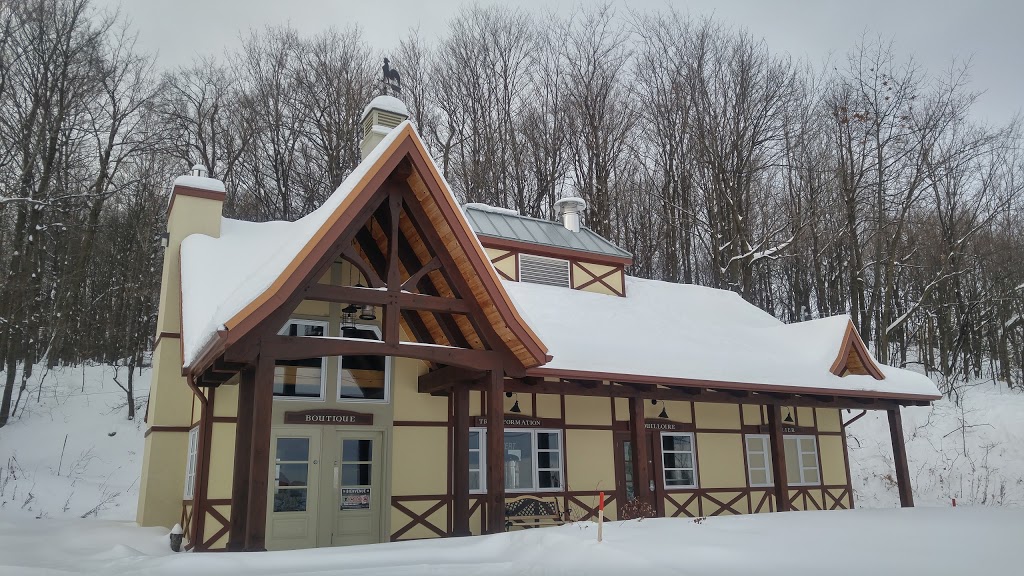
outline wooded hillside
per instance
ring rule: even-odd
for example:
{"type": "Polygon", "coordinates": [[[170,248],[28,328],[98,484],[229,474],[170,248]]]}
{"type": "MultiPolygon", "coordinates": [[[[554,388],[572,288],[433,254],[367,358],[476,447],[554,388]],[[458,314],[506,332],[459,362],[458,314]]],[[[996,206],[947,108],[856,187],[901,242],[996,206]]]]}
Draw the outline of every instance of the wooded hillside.
{"type": "Polygon", "coordinates": [[[787,322],[849,312],[880,361],[900,366],[919,363],[951,394],[962,380],[990,373],[1017,386],[1024,384],[1024,161],[1020,124],[983,125],[974,113],[979,92],[964,61],[925,71],[887,41],[869,37],[826,66],[794,60],[728,23],[670,12],[636,13],[620,8],[581,9],[566,16],[501,8],[466,8],[454,15],[439,38],[407,33],[381,54],[351,21],[312,37],[285,26],[246,32],[241,49],[166,71],[135,47],[132,29],[116,14],[103,13],[85,0],[0,0],[0,267],[0,355],[6,372],[0,427],[22,402],[32,365],[96,360],[134,367],[142,362],[153,341],[168,184],[198,162],[229,189],[224,216],[254,220],[295,219],[315,209],[359,162],[360,110],[379,90],[380,62],[385,54],[402,74],[403,94],[418,128],[460,199],[512,208],[549,219],[555,199],[576,194],[589,203],[583,223],[635,254],[631,275],[731,289],[787,322]]]}

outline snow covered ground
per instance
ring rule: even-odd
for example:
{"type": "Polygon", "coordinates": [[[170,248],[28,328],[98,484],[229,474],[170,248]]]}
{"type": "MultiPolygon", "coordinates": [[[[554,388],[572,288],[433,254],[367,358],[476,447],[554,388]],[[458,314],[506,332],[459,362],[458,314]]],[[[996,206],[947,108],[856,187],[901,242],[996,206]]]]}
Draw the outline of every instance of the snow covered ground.
{"type": "Polygon", "coordinates": [[[110,574],[164,576],[230,574],[291,576],[322,574],[343,575],[418,575],[473,576],[541,574],[580,575],[627,574],[759,575],[772,576],[894,574],[909,575],[1020,574],[1020,543],[1024,533],[1024,510],[1006,508],[923,508],[903,510],[866,510],[792,513],[710,518],[702,521],[667,519],[607,523],[602,544],[596,541],[596,525],[589,523],[470,538],[419,541],[380,545],[257,554],[171,554],[162,531],[102,520],[10,520],[0,515],[0,574],[37,575],[110,574]]]}
{"type": "MultiPolygon", "coordinates": [[[[145,403],[149,387],[150,371],[136,372],[135,385],[139,417],[134,421],[128,421],[125,394],[114,381],[114,368],[108,365],[55,368],[49,372],[37,365],[26,392],[30,399],[23,398],[24,412],[19,409],[17,419],[0,430],[0,515],[16,515],[36,517],[92,517],[134,520],[142,465],[145,403]]],[[[126,386],[127,378],[126,368],[121,367],[116,379],[126,386]]]]}
{"type": "MultiPolygon", "coordinates": [[[[829,558],[836,573],[967,574],[984,565],[987,574],[1018,573],[1019,544],[1024,536],[1024,458],[1024,395],[989,383],[970,387],[960,407],[944,399],[932,407],[905,409],[903,418],[917,505],[942,507],[907,511],[891,510],[898,504],[885,414],[869,413],[851,426],[848,443],[858,511],[706,519],[701,523],[664,519],[609,524],[606,543],[596,545],[591,524],[470,539],[244,556],[228,554],[170,555],[165,529],[137,529],[134,519],[142,457],[144,400],[148,390],[149,371],[136,378],[140,409],[137,421],[127,421],[124,394],[114,381],[111,366],[86,366],[34,373],[27,391],[32,397],[25,412],[0,432],[0,575],[141,573],[198,575],[215,573],[280,574],[336,573],[343,574],[596,574],[642,570],[654,573],[732,574],[819,574],[821,559],[829,558]],[[962,507],[948,508],[953,496],[962,507]]],[[[119,369],[118,380],[125,383],[125,368],[119,369]]]]}
{"type": "MultiPolygon", "coordinates": [[[[966,388],[960,406],[945,398],[928,407],[903,408],[903,424],[915,501],[918,506],[950,506],[954,497],[958,504],[998,506],[1003,505],[1024,506],[1024,394],[990,382],[983,382],[966,388]]],[[[862,508],[898,507],[898,494],[893,473],[894,469],[887,417],[885,412],[869,412],[848,428],[849,455],[856,506],[862,508]]],[[[843,419],[848,420],[857,414],[844,412],[843,419]]]]}

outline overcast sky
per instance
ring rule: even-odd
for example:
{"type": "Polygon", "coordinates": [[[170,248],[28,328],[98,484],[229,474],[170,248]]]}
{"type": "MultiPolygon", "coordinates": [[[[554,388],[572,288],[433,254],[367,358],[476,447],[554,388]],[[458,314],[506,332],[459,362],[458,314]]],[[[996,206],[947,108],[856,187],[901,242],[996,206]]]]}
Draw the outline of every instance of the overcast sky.
{"type": "MultiPolygon", "coordinates": [[[[840,61],[865,32],[893,40],[899,55],[912,55],[928,70],[937,73],[948,68],[953,58],[972,58],[973,89],[984,91],[976,112],[981,119],[1003,124],[1024,108],[1024,0],[912,0],[692,0],[669,2],[662,0],[621,0],[615,4],[622,10],[657,10],[672,4],[693,14],[716,14],[723,22],[744,27],[765,39],[771,49],[820,64],[829,59],[840,61]]],[[[452,0],[96,0],[102,6],[120,7],[139,33],[140,49],[159,53],[159,65],[165,68],[190,63],[197,55],[220,54],[239,45],[239,34],[253,28],[289,23],[301,32],[314,33],[330,27],[359,23],[370,42],[383,52],[393,47],[409,28],[418,26],[428,38],[443,34],[447,21],[465,1],[452,0]]],[[[502,5],[517,5],[531,12],[554,4],[551,0],[501,0],[502,5]]],[[[476,3],[487,6],[498,2],[483,0],[476,3]]]]}

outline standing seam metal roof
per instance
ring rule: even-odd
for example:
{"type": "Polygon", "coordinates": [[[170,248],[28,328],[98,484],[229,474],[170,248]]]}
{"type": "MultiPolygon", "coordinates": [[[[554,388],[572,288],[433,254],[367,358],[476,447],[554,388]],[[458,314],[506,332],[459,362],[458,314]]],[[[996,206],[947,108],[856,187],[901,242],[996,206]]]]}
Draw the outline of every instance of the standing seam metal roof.
{"type": "Polygon", "coordinates": [[[561,223],[519,215],[508,214],[479,208],[469,205],[462,208],[474,232],[479,236],[489,236],[572,250],[622,258],[632,258],[632,254],[620,248],[583,225],[579,233],[568,231],[561,223]]]}

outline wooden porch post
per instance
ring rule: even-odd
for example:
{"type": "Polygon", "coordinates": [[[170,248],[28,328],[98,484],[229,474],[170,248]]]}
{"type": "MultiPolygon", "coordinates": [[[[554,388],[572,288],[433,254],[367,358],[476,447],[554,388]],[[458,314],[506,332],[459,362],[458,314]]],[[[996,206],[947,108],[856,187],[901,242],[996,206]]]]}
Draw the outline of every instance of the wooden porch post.
{"type": "Polygon", "coordinates": [[[454,407],[453,452],[453,529],[453,536],[470,536],[469,520],[469,389],[461,383],[457,383],[453,388],[451,396],[454,407]]]}
{"type": "Polygon", "coordinates": [[[228,551],[240,551],[245,549],[248,507],[249,503],[249,477],[251,456],[255,370],[251,367],[246,367],[240,374],[239,382],[234,461],[233,465],[231,507],[229,540],[227,546],[228,551]]]}
{"type": "Polygon", "coordinates": [[[782,420],[781,405],[773,404],[768,407],[768,418],[774,488],[776,503],[776,511],[790,511],[788,488],[787,472],[785,458],[784,438],[781,424],[782,420]]]}
{"type": "Polygon", "coordinates": [[[245,547],[246,551],[265,551],[265,536],[267,517],[267,505],[269,486],[269,463],[271,432],[274,370],[274,361],[261,352],[258,359],[254,378],[251,453],[249,477],[246,541],[245,547]]]}
{"type": "Polygon", "coordinates": [[[630,435],[634,472],[634,493],[636,498],[651,505],[652,509],[655,509],[655,503],[651,501],[653,495],[650,489],[651,479],[649,461],[649,445],[647,439],[644,408],[645,399],[636,397],[629,397],[630,435]]]}
{"type": "Polygon", "coordinates": [[[487,389],[487,447],[486,451],[487,465],[487,522],[486,533],[499,533],[504,530],[505,516],[504,502],[505,498],[504,460],[505,456],[504,441],[504,374],[502,368],[493,368],[490,372],[490,382],[487,389]]]}
{"type": "Polygon", "coordinates": [[[906,507],[913,507],[914,505],[907,458],[900,408],[898,407],[887,410],[892,444],[896,476],[901,506],[906,507]]]}

